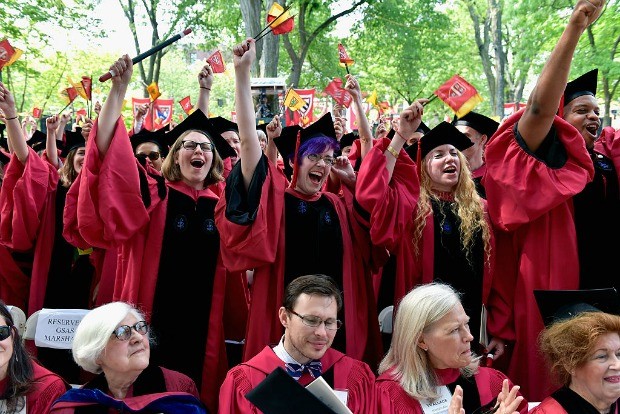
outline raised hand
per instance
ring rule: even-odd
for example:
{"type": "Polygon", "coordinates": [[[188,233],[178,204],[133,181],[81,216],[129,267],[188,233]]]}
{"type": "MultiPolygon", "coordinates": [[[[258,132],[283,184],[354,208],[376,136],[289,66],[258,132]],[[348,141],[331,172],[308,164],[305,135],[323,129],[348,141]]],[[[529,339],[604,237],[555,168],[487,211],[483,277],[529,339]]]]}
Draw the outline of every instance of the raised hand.
{"type": "Polygon", "coordinates": [[[448,414],[465,414],[465,411],[463,407],[463,391],[460,385],[455,386],[455,391],[452,397],[450,404],[448,408],[448,414]]]}
{"type": "Polygon", "coordinates": [[[522,402],[524,398],[523,396],[518,396],[518,394],[520,387],[516,385],[510,389],[509,383],[508,379],[504,379],[502,386],[502,391],[498,394],[497,401],[499,405],[496,411],[496,414],[519,414],[518,407],[522,402]]]}
{"type": "Polygon", "coordinates": [[[81,128],[81,133],[85,140],[87,140],[93,125],[93,122],[91,118],[85,117],[81,128]]]}
{"type": "Polygon", "coordinates": [[[198,74],[198,82],[200,87],[203,88],[211,89],[214,78],[212,69],[210,64],[206,63],[198,74]]]}
{"type": "Polygon", "coordinates": [[[603,12],[604,0],[579,0],[576,4],[570,19],[570,22],[579,26],[584,29],[595,22],[601,14],[603,12]]]}
{"type": "Polygon", "coordinates": [[[348,75],[345,75],[346,81],[344,88],[346,90],[350,93],[354,100],[362,99],[361,98],[361,89],[358,82],[354,76],[350,74],[346,74],[348,75]]]}
{"type": "Polygon", "coordinates": [[[399,128],[397,132],[405,139],[413,135],[419,126],[422,120],[423,110],[423,106],[429,99],[418,99],[411,104],[408,108],[404,109],[400,116],[399,128]]]}
{"type": "Polygon", "coordinates": [[[331,171],[341,182],[352,190],[354,190],[357,176],[356,175],[353,167],[348,157],[344,156],[340,156],[335,158],[335,162],[332,167],[331,171]]]}
{"type": "Polygon", "coordinates": [[[58,115],[52,115],[46,119],[46,128],[48,132],[48,136],[51,133],[56,131],[59,125],[59,119],[58,115]]]}
{"type": "Polygon", "coordinates": [[[248,38],[240,44],[233,47],[233,61],[235,68],[245,68],[249,69],[254,61],[256,56],[255,44],[255,40],[252,38],[248,38]]]}
{"type": "Polygon", "coordinates": [[[110,69],[114,74],[112,81],[117,84],[128,85],[131,79],[133,71],[133,64],[131,59],[129,55],[125,54],[110,66],[110,69]]]}
{"type": "Polygon", "coordinates": [[[275,115],[266,128],[267,134],[270,142],[273,138],[279,137],[281,134],[282,130],[282,126],[281,124],[279,115],[275,115]]]}

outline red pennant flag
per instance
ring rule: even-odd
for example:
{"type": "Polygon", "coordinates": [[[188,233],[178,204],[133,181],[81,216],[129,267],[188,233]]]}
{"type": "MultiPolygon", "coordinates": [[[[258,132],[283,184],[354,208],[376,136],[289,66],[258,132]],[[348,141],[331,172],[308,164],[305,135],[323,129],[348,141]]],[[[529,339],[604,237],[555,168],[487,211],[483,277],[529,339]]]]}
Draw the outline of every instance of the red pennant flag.
{"type": "Polygon", "coordinates": [[[36,107],[34,107],[32,112],[32,116],[37,119],[39,119],[41,117],[42,111],[40,108],[36,107]]]}
{"type": "Polygon", "coordinates": [[[88,101],[92,100],[92,78],[88,76],[82,76],[82,78],[81,83],[86,95],[88,101]]]}
{"type": "Polygon", "coordinates": [[[294,19],[281,5],[274,1],[267,15],[267,23],[271,28],[274,35],[284,34],[288,33],[292,31],[294,27],[294,19]]]}
{"type": "Polygon", "coordinates": [[[76,111],[76,115],[78,115],[84,118],[88,117],[87,116],[87,112],[85,108],[80,108],[80,109],[76,111]]]}
{"type": "Polygon", "coordinates": [[[69,103],[73,102],[78,95],[78,93],[75,87],[71,86],[67,88],[66,88],[64,92],[64,95],[68,98],[69,102],[69,103]]]}
{"type": "Polygon", "coordinates": [[[475,87],[457,74],[451,78],[437,89],[434,94],[449,106],[456,114],[459,118],[465,115],[473,109],[482,100],[475,87]]]}
{"type": "Polygon", "coordinates": [[[205,60],[211,65],[213,72],[214,73],[224,73],[226,69],[225,68],[225,64],[222,57],[221,52],[218,50],[215,52],[208,58],[205,60]]]}
{"type": "Polygon", "coordinates": [[[0,71],[5,66],[11,65],[13,58],[16,53],[16,49],[12,47],[8,39],[3,39],[5,40],[0,41],[0,71]]]}
{"type": "Polygon", "coordinates": [[[354,60],[350,58],[346,51],[344,47],[340,42],[338,45],[339,59],[340,63],[344,65],[350,65],[354,64],[354,60]]]}
{"type": "Polygon", "coordinates": [[[193,105],[192,105],[190,96],[186,96],[186,97],[180,100],[179,103],[186,114],[189,115],[192,109],[193,109],[193,105]]]}
{"type": "Polygon", "coordinates": [[[334,78],[326,87],[324,90],[325,93],[329,95],[339,104],[343,106],[348,108],[352,101],[352,97],[342,86],[342,80],[339,78],[334,78]]]}

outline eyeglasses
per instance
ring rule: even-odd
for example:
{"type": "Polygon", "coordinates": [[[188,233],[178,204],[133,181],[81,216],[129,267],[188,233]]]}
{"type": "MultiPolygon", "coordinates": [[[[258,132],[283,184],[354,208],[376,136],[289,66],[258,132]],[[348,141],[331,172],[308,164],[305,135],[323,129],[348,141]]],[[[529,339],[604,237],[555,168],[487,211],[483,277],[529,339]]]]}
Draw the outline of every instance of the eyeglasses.
{"type": "Polygon", "coordinates": [[[122,341],[125,341],[130,339],[132,335],[132,329],[141,334],[142,335],[146,335],[149,330],[149,326],[146,321],[140,321],[132,326],[126,325],[122,325],[115,329],[112,334],[118,339],[122,341]]]}
{"type": "Polygon", "coordinates": [[[147,154],[143,153],[136,154],[136,157],[145,159],[147,158],[151,160],[151,161],[155,161],[160,158],[160,152],[154,151],[151,152],[147,154]]]}
{"type": "Polygon", "coordinates": [[[335,162],[335,158],[331,156],[321,156],[318,154],[308,154],[307,156],[310,161],[317,163],[322,159],[325,163],[325,164],[329,166],[333,166],[335,162]]]}
{"type": "Polygon", "coordinates": [[[189,140],[187,141],[182,141],[182,145],[185,149],[193,151],[199,146],[203,152],[211,152],[214,145],[210,142],[204,142],[200,143],[193,141],[189,140]]]}
{"type": "Polygon", "coordinates": [[[11,334],[11,326],[5,326],[0,326],[0,341],[2,341],[8,338],[11,334]]]}
{"type": "Polygon", "coordinates": [[[342,327],[342,321],[330,319],[324,320],[316,316],[312,315],[307,315],[303,316],[299,314],[294,311],[289,309],[288,311],[295,315],[299,317],[306,326],[313,327],[315,328],[319,326],[323,323],[325,324],[325,328],[329,330],[337,330],[342,327]]]}

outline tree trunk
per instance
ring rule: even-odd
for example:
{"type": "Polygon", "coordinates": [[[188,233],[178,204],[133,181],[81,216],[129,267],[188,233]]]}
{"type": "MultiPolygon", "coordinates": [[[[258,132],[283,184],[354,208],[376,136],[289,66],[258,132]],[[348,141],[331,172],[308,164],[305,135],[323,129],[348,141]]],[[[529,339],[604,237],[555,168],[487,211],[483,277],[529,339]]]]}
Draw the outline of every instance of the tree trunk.
{"type": "MultiPolygon", "coordinates": [[[[253,37],[257,35],[264,26],[261,26],[261,2],[253,0],[239,0],[242,17],[245,25],[246,37],[253,37]]],[[[260,73],[259,68],[260,63],[263,52],[263,48],[265,44],[265,38],[257,42],[256,47],[256,58],[252,68],[252,73],[256,75],[260,73]]],[[[268,35],[265,37],[273,37],[272,35],[268,35]]]]}
{"type": "Polygon", "coordinates": [[[501,1],[493,0],[489,0],[489,15],[491,26],[491,30],[495,55],[496,67],[495,88],[495,92],[493,100],[494,105],[492,108],[494,115],[503,117],[504,109],[505,74],[506,60],[506,55],[504,50],[502,29],[501,24],[502,18],[501,5],[501,1]]]}

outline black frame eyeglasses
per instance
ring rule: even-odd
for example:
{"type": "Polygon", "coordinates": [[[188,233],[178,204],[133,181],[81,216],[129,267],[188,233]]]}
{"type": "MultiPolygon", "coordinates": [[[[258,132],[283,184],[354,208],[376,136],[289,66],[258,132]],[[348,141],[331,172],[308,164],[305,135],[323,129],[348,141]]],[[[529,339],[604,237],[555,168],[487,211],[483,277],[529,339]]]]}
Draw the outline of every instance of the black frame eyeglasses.
{"type": "Polygon", "coordinates": [[[152,151],[147,154],[146,153],[142,153],[136,154],[136,157],[145,159],[147,158],[151,160],[151,161],[155,161],[160,158],[161,155],[160,152],[156,151],[152,151]]]}
{"type": "Polygon", "coordinates": [[[301,315],[294,311],[290,309],[288,309],[289,312],[299,317],[305,325],[314,328],[319,327],[324,322],[326,330],[337,330],[341,328],[343,324],[343,322],[339,320],[323,320],[317,316],[311,315],[301,315]]]}
{"type": "Polygon", "coordinates": [[[130,339],[132,335],[132,329],[142,335],[146,335],[149,331],[149,324],[145,321],[140,321],[135,324],[131,326],[129,325],[122,325],[116,328],[111,334],[121,341],[125,341],[130,339]]]}
{"type": "Polygon", "coordinates": [[[12,326],[3,325],[5,326],[0,326],[0,341],[2,341],[6,339],[11,336],[11,334],[12,326]]]}
{"type": "Polygon", "coordinates": [[[333,166],[335,163],[336,159],[333,157],[328,155],[324,156],[322,156],[318,154],[308,154],[307,156],[309,160],[315,163],[317,163],[321,160],[323,160],[324,161],[326,165],[333,166]]]}
{"type": "Polygon", "coordinates": [[[204,142],[200,143],[190,140],[185,140],[183,141],[182,142],[182,147],[187,150],[195,151],[195,150],[199,145],[203,152],[212,152],[213,148],[213,144],[210,142],[204,142]]]}

